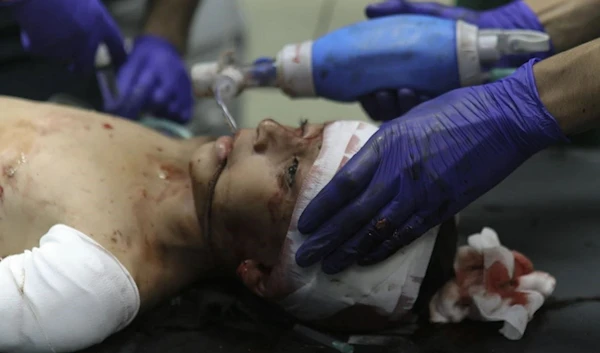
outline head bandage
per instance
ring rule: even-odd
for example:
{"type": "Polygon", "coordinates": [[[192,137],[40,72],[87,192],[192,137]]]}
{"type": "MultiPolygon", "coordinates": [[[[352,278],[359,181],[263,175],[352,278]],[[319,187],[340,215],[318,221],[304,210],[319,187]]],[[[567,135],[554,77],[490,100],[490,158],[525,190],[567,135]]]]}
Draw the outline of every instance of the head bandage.
{"type": "Polygon", "coordinates": [[[272,270],[268,285],[271,292],[275,292],[278,303],[287,311],[300,319],[309,321],[325,319],[355,305],[364,305],[372,307],[379,313],[393,320],[398,318],[411,309],[418,295],[421,282],[425,274],[438,231],[436,227],[380,264],[366,267],[353,266],[339,274],[327,275],[321,271],[320,264],[304,269],[296,265],[295,253],[306,237],[297,230],[298,219],[307,205],[332,178],[337,171],[362,147],[377,130],[376,126],[362,122],[352,121],[338,121],[328,125],[325,129],[321,151],[303,184],[292,216],[290,226],[283,246],[279,264],[272,270]]]}

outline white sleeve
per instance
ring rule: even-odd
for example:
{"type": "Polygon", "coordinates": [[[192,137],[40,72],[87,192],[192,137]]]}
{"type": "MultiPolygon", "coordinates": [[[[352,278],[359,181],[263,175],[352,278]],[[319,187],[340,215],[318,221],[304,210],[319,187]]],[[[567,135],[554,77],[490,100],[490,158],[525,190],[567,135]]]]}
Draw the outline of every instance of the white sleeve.
{"type": "Polygon", "coordinates": [[[128,272],[115,257],[86,235],[65,225],[55,225],[40,239],[40,247],[7,257],[0,261],[0,352],[70,352],[82,349],[101,342],[109,336],[127,326],[137,314],[140,304],[138,288],[128,272]]]}

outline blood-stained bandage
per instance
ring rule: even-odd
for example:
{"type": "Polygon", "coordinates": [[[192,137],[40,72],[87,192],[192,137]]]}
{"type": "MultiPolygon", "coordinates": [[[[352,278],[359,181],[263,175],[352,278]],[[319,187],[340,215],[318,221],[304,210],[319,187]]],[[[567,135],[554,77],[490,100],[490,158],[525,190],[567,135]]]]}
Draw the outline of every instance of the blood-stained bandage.
{"type": "Polygon", "coordinates": [[[522,337],[529,322],[548,296],[554,292],[556,279],[547,273],[535,270],[530,260],[522,254],[508,249],[501,245],[496,232],[489,228],[484,228],[481,232],[468,237],[468,244],[458,249],[454,265],[456,278],[448,282],[430,301],[430,321],[440,323],[459,322],[466,318],[484,321],[503,321],[504,325],[500,332],[509,339],[516,340],[522,337]]]}
{"type": "Polygon", "coordinates": [[[5,257],[0,263],[0,352],[73,352],[98,343],[127,326],[137,315],[140,305],[138,288],[127,270],[114,256],[85,234],[65,225],[54,225],[40,240],[40,246],[16,255],[5,257]]]}
{"type": "Polygon", "coordinates": [[[419,293],[419,289],[427,268],[439,227],[434,228],[386,260],[376,265],[365,267],[355,265],[338,274],[328,275],[323,272],[319,264],[306,268],[299,267],[295,260],[295,253],[306,238],[297,229],[298,219],[307,205],[332,178],[337,171],[362,147],[377,130],[376,126],[364,122],[352,121],[336,121],[326,126],[320,153],[303,184],[292,217],[290,226],[283,246],[279,264],[273,268],[267,286],[280,306],[298,318],[307,321],[327,320],[346,309],[358,306],[365,306],[373,309],[382,317],[387,318],[391,321],[399,319],[411,309],[419,293]]]}

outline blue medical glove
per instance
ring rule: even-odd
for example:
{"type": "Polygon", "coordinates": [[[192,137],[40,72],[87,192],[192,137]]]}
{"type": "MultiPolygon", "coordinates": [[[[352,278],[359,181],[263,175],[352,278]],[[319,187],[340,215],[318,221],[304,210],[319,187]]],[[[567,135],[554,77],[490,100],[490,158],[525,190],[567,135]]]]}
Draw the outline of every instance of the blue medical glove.
{"type": "Polygon", "coordinates": [[[544,107],[538,95],[532,68],[537,59],[527,63],[512,76],[490,84],[458,89],[421,104],[402,117],[386,123],[367,143],[334,177],[308,206],[300,217],[298,229],[309,236],[296,254],[296,262],[304,268],[323,260],[322,267],[327,274],[336,273],[355,263],[369,265],[383,260],[433,227],[450,218],[500,182],[532,155],[548,146],[566,139],[555,120],[544,107]]]}
{"type": "Polygon", "coordinates": [[[146,35],[137,38],[128,59],[118,72],[117,79],[118,96],[105,102],[105,111],[131,119],[137,119],[143,111],[181,123],[189,122],[192,114],[193,98],[191,81],[184,63],[174,46],[165,40],[156,36],[146,35]]]}
{"type": "MultiPolygon", "coordinates": [[[[366,8],[366,14],[370,19],[399,14],[415,14],[435,16],[442,18],[460,20],[473,24],[483,29],[497,28],[502,29],[526,29],[538,31],[545,31],[535,14],[523,1],[515,1],[507,5],[486,11],[478,11],[457,7],[448,6],[437,3],[430,3],[412,2],[404,0],[388,0],[383,2],[370,5],[366,8]]],[[[377,92],[361,98],[360,103],[367,114],[374,120],[390,120],[402,115],[411,108],[428,99],[408,89],[400,90],[389,90],[377,92]]],[[[553,49],[548,52],[531,55],[522,55],[508,56],[500,60],[494,67],[518,67],[530,59],[535,57],[543,59],[553,54],[553,49]]]]}
{"type": "Polygon", "coordinates": [[[113,62],[117,67],[124,62],[126,55],[122,37],[118,27],[106,9],[99,0],[17,0],[7,2],[0,2],[0,4],[8,6],[22,30],[21,39],[24,49],[34,54],[56,59],[72,65],[73,68],[81,72],[91,74],[94,68],[96,51],[100,43],[106,43],[113,62]]]}

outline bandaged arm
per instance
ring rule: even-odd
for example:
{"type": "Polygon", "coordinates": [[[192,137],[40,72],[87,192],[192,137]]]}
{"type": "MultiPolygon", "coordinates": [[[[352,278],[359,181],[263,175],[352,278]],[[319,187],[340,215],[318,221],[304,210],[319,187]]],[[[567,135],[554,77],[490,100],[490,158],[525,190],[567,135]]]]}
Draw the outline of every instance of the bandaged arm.
{"type": "Polygon", "coordinates": [[[127,271],[114,256],[86,235],[72,228],[62,225],[55,225],[40,239],[40,247],[7,257],[0,261],[0,352],[70,352],[82,349],[101,342],[112,334],[122,329],[132,321],[139,310],[140,302],[137,286],[127,271]]]}

